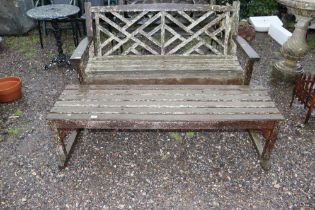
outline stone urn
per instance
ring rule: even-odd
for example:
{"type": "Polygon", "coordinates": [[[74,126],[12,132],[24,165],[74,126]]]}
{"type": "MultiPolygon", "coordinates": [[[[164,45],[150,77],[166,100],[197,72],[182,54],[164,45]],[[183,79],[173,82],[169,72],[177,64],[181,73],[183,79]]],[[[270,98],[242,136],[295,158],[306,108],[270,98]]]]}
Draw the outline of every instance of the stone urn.
{"type": "Polygon", "coordinates": [[[298,62],[306,55],[308,48],[306,41],[306,37],[307,31],[311,21],[315,18],[315,0],[276,0],[281,4],[282,4],[288,8],[288,12],[296,16],[297,24],[296,22],[295,29],[291,38],[282,46],[281,51],[283,58],[284,59],[275,64],[273,74],[274,77],[282,79],[289,82],[294,82],[296,75],[302,72],[302,68],[298,62]]]}

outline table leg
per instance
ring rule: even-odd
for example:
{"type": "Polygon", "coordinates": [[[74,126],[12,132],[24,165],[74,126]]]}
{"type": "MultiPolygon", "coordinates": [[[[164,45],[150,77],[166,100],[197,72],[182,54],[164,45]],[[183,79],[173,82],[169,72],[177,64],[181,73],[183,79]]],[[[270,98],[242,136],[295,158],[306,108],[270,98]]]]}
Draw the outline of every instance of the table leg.
{"type": "Polygon", "coordinates": [[[58,49],[58,55],[51,60],[49,64],[45,65],[45,70],[47,70],[56,64],[60,64],[65,63],[70,70],[74,70],[74,68],[70,62],[69,60],[71,56],[64,54],[62,47],[61,34],[61,30],[60,28],[57,20],[52,20],[51,22],[53,29],[54,34],[56,41],[56,45],[58,49]]]}

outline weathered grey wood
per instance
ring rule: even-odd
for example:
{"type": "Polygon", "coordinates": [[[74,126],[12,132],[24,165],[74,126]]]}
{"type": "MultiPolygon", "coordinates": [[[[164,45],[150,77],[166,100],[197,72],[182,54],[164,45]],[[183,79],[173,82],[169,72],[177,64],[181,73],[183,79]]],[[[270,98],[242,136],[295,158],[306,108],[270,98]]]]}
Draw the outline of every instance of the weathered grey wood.
{"type": "MultiPolygon", "coordinates": [[[[91,113],[87,114],[77,114],[51,113],[46,117],[50,120],[69,120],[84,121],[84,123],[92,123],[89,121],[106,121],[108,124],[102,129],[119,129],[117,128],[126,129],[141,129],[142,124],[145,128],[145,129],[149,129],[149,127],[154,125],[154,129],[159,129],[163,130],[172,127],[175,129],[184,129],[189,130],[189,127],[184,128],[181,126],[182,122],[186,122],[190,123],[195,122],[200,122],[207,123],[210,125],[205,125],[202,127],[207,127],[207,129],[212,129],[213,124],[221,124],[223,130],[226,122],[237,122],[244,121],[253,123],[257,121],[259,122],[266,121],[276,121],[283,118],[280,113],[267,115],[257,114],[244,115],[240,114],[230,115],[174,115],[172,114],[158,115],[118,114],[95,114],[91,113]],[[122,123],[123,121],[127,123],[128,122],[129,127],[122,127],[115,125],[109,123],[112,122],[122,123]],[[136,128],[136,127],[139,123],[140,126],[136,128]],[[166,124],[168,127],[166,128],[166,124]]],[[[238,125],[234,125],[235,129],[239,128],[238,125]]],[[[100,127],[95,128],[100,130],[100,127]]],[[[217,129],[221,127],[214,127],[217,129]]],[[[254,128],[247,125],[252,129],[254,128]]]]}
{"type": "MultiPolygon", "coordinates": [[[[103,49],[107,49],[111,40],[115,40],[119,43],[113,47],[105,50],[104,55],[107,56],[115,54],[130,41],[136,42],[127,48],[122,54],[127,55],[131,52],[138,54],[142,54],[135,48],[140,47],[155,55],[162,54],[175,54],[184,47],[188,47],[182,55],[188,55],[195,52],[199,54],[206,54],[199,47],[207,47],[212,52],[216,54],[222,54],[227,55],[228,44],[227,42],[230,36],[230,13],[232,10],[218,15],[206,25],[202,25],[198,31],[193,31],[192,29],[199,25],[209,17],[215,15],[214,11],[208,8],[208,11],[204,11],[203,15],[196,19],[191,18],[185,13],[186,9],[180,11],[181,5],[179,8],[177,15],[183,15],[190,23],[187,27],[170,13],[174,4],[163,4],[164,6],[160,7],[160,4],[155,7],[160,8],[156,10],[147,10],[144,8],[152,8],[152,6],[141,6],[141,13],[130,19],[126,18],[112,8],[108,7],[102,12],[109,13],[124,23],[120,26],[100,12],[103,10],[92,10],[96,17],[99,17],[120,33],[116,34],[110,33],[99,25],[99,21],[96,20],[96,26],[97,56],[101,56],[100,53],[103,49]],[[191,37],[185,38],[179,33],[168,25],[165,20],[166,17],[189,35],[191,37]],[[218,43],[223,48],[222,52],[210,44],[201,36],[202,34],[206,35],[218,43]],[[166,52],[167,46],[171,45],[176,40],[181,40],[181,42],[176,48],[166,52]],[[160,21],[159,26],[157,26],[150,32],[145,32],[144,29],[149,27],[152,23],[156,24],[156,21],[160,21]],[[100,30],[110,37],[102,43],[100,43],[100,30]],[[216,37],[219,32],[225,30],[225,37],[223,41],[221,41],[216,37]],[[146,43],[136,37],[142,35],[151,42],[150,43],[146,43]],[[160,42],[153,37],[160,28],[160,42]],[[165,34],[165,30],[173,34],[173,37],[167,40],[165,34]],[[217,24],[220,24],[221,26],[219,31],[212,30],[212,27],[217,24]],[[149,13],[156,12],[152,17],[143,19],[144,15],[149,13]],[[191,47],[187,46],[194,40],[198,40],[198,43],[191,47]],[[155,51],[151,46],[152,45],[158,46],[159,50],[155,51]],[[137,21],[141,19],[146,20],[139,25],[137,21]],[[122,35],[126,37],[123,40],[118,37],[122,35]],[[133,31],[129,30],[133,27],[133,31]],[[213,34],[212,31],[216,31],[213,34]]],[[[126,7],[124,12],[135,12],[132,8],[126,7]]],[[[122,6],[118,6],[119,9],[122,6]]]]}
{"type": "Polygon", "coordinates": [[[91,29],[88,34],[89,40],[93,34],[92,17],[95,17],[95,23],[94,42],[90,44],[90,49],[94,46],[94,52],[80,76],[80,81],[90,84],[163,84],[249,84],[253,68],[255,57],[253,49],[246,46],[241,38],[235,38],[251,57],[247,60],[244,74],[235,54],[236,45],[232,37],[237,33],[239,2],[234,2],[232,6],[205,5],[159,4],[121,5],[106,7],[91,7],[86,3],[87,10],[91,13],[87,18],[87,27],[91,29]],[[172,61],[159,57],[164,55],[168,57],[175,56],[172,61]],[[110,26],[112,30],[106,29],[100,20],[110,26]],[[195,60],[199,56],[209,56],[203,60],[195,60]],[[193,12],[198,12],[198,15],[188,16],[193,12]],[[227,61],[231,56],[235,57],[231,60],[227,61]],[[106,37],[104,41],[102,35],[106,37]],[[117,55],[118,59],[114,59],[117,55]]]}
{"type": "Polygon", "coordinates": [[[241,93],[236,96],[231,94],[225,94],[224,98],[218,98],[216,92],[207,94],[202,94],[180,93],[176,93],[177,97],[174,99],[172,93],[164,94],[163,95],[156,93],[144,94],[146,93],[137,93],[140,97],[139,99],[135,99],[135,95],[122,95],[118,93],[104,93],[99,91],[91,92],[92,94],[87,95],[83,93],[79,93],[69,90],[71,91],[64,91],[62,95],[60,96],[60,100],[78,100],[82,101],[87,100],[91,100],[95,99],[100,101],[107,100],[119,101],[120,100],[136,101],[149,100],[153,100],[152,97],[157,97],[153,101],[171,100],[175,101],[190,100],[202,101],[206,102],[215,101],[231,101],[235,100],[250,101],[254,100],[263,102],[266,101],[273,101],[267,95],[261,94],[247,94],[241,93]]]}
{"type": "MultiPolygon", "coordinates": [[[[161,55],[165,55],[165,23],[166,25],[165,18],[165,12],[161,12],[161,55]]],[[[154,34],[153,32],[152,35],[154,34]]]]}
{"type": "Polygon", "coordinates": [[[82,59],[83,55],[88,48],[89,46],[89,41],[87,37],[81,40],[81,41],[77,47],[72,54],[70,59],[74,59],[78,60],[82,59]]]}
{"type": "Polygon", "coordinates": [[[216,60],[211,57],[208,58],[204,56],[191,56],[187,57],[177,56],[144,56],[140,58],[136,56],[113,56],[103,60],[98,58],[96,59],[90,59],[89,63],[85,71],[87,75],[87,79],[105,81],[129,80],[144,79],[161,79],[159,80],[168,79],[181,80],[188,79],[192,80],[199,79],[206,81],[213,81],[218,80],[217,84],[222,83],[226,80],[230,82],[234,80],[234,84],[243,84],[243,71],[236,57],[232,56],[228,57],[222,57],[222,60],[216,60]]]}
{"type": "Polygon", "coordinates": [[[163,85],[170,84],[185,84],[189,85],[196,84],[210,85],[217,84],[215,85],[243,84],[243,74],[238,74],[240,73],[231,71],[229,72],[214,72],[208,71],[196,73],[197,72],[190,72],[186,73],[182,72],[178,72],[170,73],[169,71],[165,71],[162,73],[154,73],[152,72],[148,74],[137,73],[120,75],[116,73],[98,74],[87,74],[85,82],[88,84],[109,84],[113,85],[128,84],[144,84],[148,85],[155,84],[163,85]]]}
{"type": "Polygon", "coordinates": [[[58,161],[58,165],[61,169],[65,167],[67,162],[70,157],[73,146],[74,145],[80,130],[78,129],[72,130],[67,128],[63,128],[57,125],[55,122],[51,121],[50,123],[50,127],[54,135],[57,155],[58,161]]]}
{"type": "Polygon", "coordinates": [[[233,37],[238,35],[239,21],[239,17],[240,5],[240,1],[234,1],[233,4],[234,10],[232,14],[231,27],[231,34],[232,34],[231,38],[233,38],[233,37]]]}
{"type": "Polygon", "coordinates": [[[167,3],[161,3],[157,4],[131,4],[127,5],[109,6],[104,7],[98,6],[91,7],[91,12],[116,12],[135,11],[133,12],[140,11],[175,11],[173,12],[182,11],[213,11],[220,12],[233,11],[235,7],[231,6],[214,5],[200,4],[187,4],[167,3]]]}
{"type": "Polygon", "coordinates": [[[238,44],[245,53],[247,55],[247,59],[245,63],[244,76],[244,85],[249,85],[251,78],[253,70],[254,63],[259,60],[260,60],[260,57],[255,51],[242,37],[238,36],[236,38],[237,45],[238,44]]]}
{"type": "Polygon", "coordinates": [[[86,23],[86,28],[87,36],[90,42],[91,41],[93,40],[93,23],[91,11],[91,2],[85,2],[85,7],[86,23]]]}
{"type": "Polygon", "coordinates": [[[159,103],[156,101],[135,101],[137,102],[131,101],[105,101],[99,102],[96,100],[88,102],[79,102],[75,101],[73,102],[67,101],[57,102],[56,105],[61,107],[65,106],[72,107],[79,107],[78,103],[82,107],[86,107],[86,109],[91,108],[89,107],[109,109],[112,108],[118,108],[122,107],[127,109],[132,108],[144,108],[143,112],[148,108],[156,109],[165,108],[175,109],[176,108],[197,108],[195,109],[202,108],[202,109],[209,108],[222,108],[222,113],[227,108],[266,108],[270,108],[273,106],[273,102],[255,102],[257,103],[251,102],[227,102],[221,103],[215,102],[209,101],[211,102],[205,102],[171,101],[159,101],[159,103]]]}
{"type": "Polygon", "coordinates": [[[96,39],[95,44],[94,48],[95,46],[95,51],[97,55],[98,56],[102,56],[102,52],[101,54],[102,49],[100,45],[101,45],[100,36],[100,26],[99,28],[100,22],[100,15],[99,13],[95,13],[95,17],[96,31],[96,39]]]}
{"type": "Polygon", "coordinates": [[[70,61],[76,70],[78,74],[79,78],[79,80],[82,84],[84,82],[85,74],[85,70],[87,62],[89,58],[89,52],[88,52],[90,44],[91,43],[87,37],[80,42],[78,46],[74,51],[71,57],[70,56],[70,61]]]}
{"type": "Polygon", "coordinates": [[[237,35],[236,40],[238,44],[241,48],[246,54],[249,58],[250,59],[257,61],[261,58],[260,57],[253,48],[249,45],[247,41],[240,36],[238,36],[237,35]]]}
{"type": "Polygon", "coordinates": [[[50,127],[55,139],[55,145],[57,156],[58,162],[58,166],[61,168],[65,166],[65,163],[67,159],[67,153],[64,140],[64,136],[61,132],[60,126],[59,128],[57,125],[57,124],[51,121],[50,123],[50,127]]]}
{"type": "Polygon", "coordinates": [[[265,170],[269,170],[271,167],[270,159],[271,153],[276,142],[278,133],[279,125],[279,121],[275,121],[273,127],[274,128],[266,131],[265,129],[265,132],[269,134],[266,137],[266,142],[264,145],[262,153],[260,159],[260,163],[263,169],[265,170]]]}
{"type": "MultiPolygon", "coordinates": [[[[103,106],[90,106],[79,101],[71,104],[67,103],[57,104],[51,109],[51,112],[64,113],[68,113],[70,114],[74,112],[80,114],[92,113],[107,114],[138,114],[142,115],[159,114],[168,114],[181,115],[185,114],[190,115],[199,115],[203,114],[207,115],[211,114],[212,115],[247,114],[277,114],[278,110],[274,107],[233,107],[229,106],[225,107],[195,107],[189,106],[184,107],[176,106],[178,107],[170,106],[162,106],[164,105],[157,106],[143,107],[134,105],[131,107],[127,105],[103,106]]],[[[187,101],[182,101],[180,102],[184,103],[187,101]]]]}
{"type": "Polygon", "coordinates": [[[284,119],[271,100],[266,90],[260,87],[254,88],[247,86],[212,86],[192,85],[188,86],[174,85],[148,86],[138,85],[131,86],[123,85],[118,86],[108,85],[103,85],[99,86],[95,85],[71,85],[66,87],[61,96],[47,116],[57,137],[57,146],[59,155],[60,165],[63,166],[68,159],[74,141],[77,135],[73,131],[69,136],[68,145],[66,145],[64,140],[66,135],[65,131],[85,128],[89,129],[142,130],[146,129],[175,130],[190,130],[231,129],[260,130],[266,140],[264,147],[256,143],[261,159],[261,164],[264,169],[269,169],[271,151],[276,140],[277,128],[278,122],[284,119]]]}
{"type": "MultiPolygon", "coordinates": [[[[159,90],[168,90],[180,91],[182,90],[187,92],[187,90],[192,91],[199,91],[203,92],[210,93],[214,91],[227,91],[233,91],[230,93],[236,92],[240,94],[241,92],[245,92],[247,94],[253,93],[253,91],[257,91],[264,92],[264,94],[266,90],[267,89],[260,86],[250,87],[251,86],[239,85],[230,85],[226,86],[218,85],[178,85],[174,86],[166,85],[133,85],[132,87],[132,91],[137,90],[150,90],[150,94],[152,90],[156,90],[160,92],[162,92],[159,90]]],[[[99,90],[103,91],[104,89],[109,90],[120,90],[131,91],[130,86],[131,85],[75,85],[67,85],[64,91],[71,90],[83,92],[83,93],[88,91],[99,90]]],[[[168,93],[168,91],[164,91],[163,95],[168,93]]]]}
{"type": "Polygon", "coordinates": [[[245,88],[241,86],[234,86],[234,92],[230,92],[231,96],[226,101],[226,91],[232,87],[226,88],[223,86],[213,86],[215,94],[211,94],[212,90],[207,86],[198,86],[191,90],[182,90],[180,93],[180,87],[174,86],[161,86],[162,90],[157,87],[147,87],[147,89],[140,89],[144,86],[91,86],[91,90],[88,85],[82,88],[77,86],[77,91],[72,85],[66,88],[59,101],[57,101],[48,118],[50,119],[57,114],[66,114],[66,118],[77,119],[79,116],[88,121],[92,115],[96,116],[94,120],[145,120],[150,120],[151,117],[153,121],[188,121],[193,120],[206,121],[235,120],[242,119],[250,120],[259,117],[260,120],[267,119],[281,118],[281,116],[265,90],[261,90],[257,92],[257,89],[245,88]],[[65,95],[74,96],[73,90],[77,92],[77,98],[64,100],[63,99],[65,95]],[[203,96],[204,101],[197,97],[193,98],[192,96],[198,93],[203,96]],[[247,95],[246,100],[239,96],[240,91],[247,95]],[[190,94],[190,98],[183,98],[181,94],[185,93],[190,94]],[[98,98],[91,99],[87,96],[94,96],[97,90],[98,98]],[[257,93],[266,99],[257,98],[257,93]],[[105,94],[111,95],[113,97],[104,97],[105,94]],[[115,97],[119,94],[120,98],[115,97]],[[212,97],[216,94],[217,98],[212,97]],[[129,89],[120,89],[124,87],[129,89]]]}
{"type": "Polygon", "coordinates": [[[250,130],[248,131],[251,139],[260,158],[261,154],[262,156],[263,149],[263,145],[258,135],[258,133],[253,130],[250,130]]]}
{"type": "Polygon", "coordinates": [[[70,153],[76,140],[79,133],[79,131],[75,130],[76,131],[71,131],[71,132],[68,137],[67,140],[66,151],[68,155],[68,157],[70,153]]]}
{"type": "MultiPolygon", "coordinates": [[[[222,55],[192,55],[188,56],[174,55],[170,56],[156,55],[158,56],[152,55],[143,55],[142,54],[141,59],[145,61],[150,60],[161,59],[168,60],[172,60],[176,59],[180,61],[180,62],[184,61],[188,59],[191,60],[195,60],[193,59],[199,60],[200,63],[200,59],[208,60],[212,58],[212,62],[222,62],[233,61],[233,60],[238,62],[238,60],[237,56],[233,55],[226,55],[228,56],[222,55]]],[[[137,60],[135,56],[108,56],[104,57],[95,57],[91,58],[91,60],[96,61],[106,62],[108,60],[116,60],[118,61],[122,59],[127,60],[131,61],[129,62],[136,61],[140,61],[140,59],[137,60]]],[[[201,61],[201,62],[205,62],[203,61],[201,61]]]]}

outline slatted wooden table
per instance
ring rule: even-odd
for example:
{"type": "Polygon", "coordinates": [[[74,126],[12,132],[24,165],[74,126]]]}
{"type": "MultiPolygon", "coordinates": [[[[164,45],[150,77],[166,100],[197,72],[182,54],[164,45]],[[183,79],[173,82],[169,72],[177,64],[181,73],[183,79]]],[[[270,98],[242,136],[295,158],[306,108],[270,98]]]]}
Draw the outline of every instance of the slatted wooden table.
{"type": "MultiPolygon", "coordinates": [[[[248,86],[235,86],[231,85],[227,86],[201,85],[161,85],[157,86],[151,85],[128,85],[123,86],[111,85],[71,85],[66,87],[60,97],[51,110],[47,117],[56,136],[58,145],[59,164],[62,168],[68,159],[72,145],[76,137],[76,132],[83,128],[90,129],[144,130],[204,130],[217,129],[224,130],[237,129],[256,130],[261,131],[266,140],[264,147],[257,138],[253,138],[261,158],[262,166],[266,169],[270,166],[269,162],[270,154],[276,140],[278,124],[283,118],[269,96],[266,90],[262,88],[252,88],[248,86]],[[65,145],[65,138],[68,133],[70,137],[68,145],[65,145]]],[[[257,135],[250,135],[254,137],[257,135]]]]}

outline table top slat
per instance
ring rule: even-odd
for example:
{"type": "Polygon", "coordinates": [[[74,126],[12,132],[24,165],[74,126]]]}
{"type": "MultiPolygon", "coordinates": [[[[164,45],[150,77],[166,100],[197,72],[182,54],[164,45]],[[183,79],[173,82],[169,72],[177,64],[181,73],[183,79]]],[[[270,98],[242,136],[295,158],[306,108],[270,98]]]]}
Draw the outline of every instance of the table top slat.
{"type": "Polygon", "coordinates": [[[260,87],[253,88],[244,86],[216,86],[196,85],[188,86],[166,85],[149,85],[145,86],[139,85],[120,85],[116,86],[112,85],[102,85],[80,86],[72,85],[66,87],[64,91],[49,113],[47,118],[51,120],[77,120],[88,121],[92,120],[97,121],[131,121],[135,123],[148,121],[153,122],[175,122],[173,123],[192,121],[196,122],[217,121],[234,121],[241,120],[245,121],[266,120],[279,120],[283,119],[281,115],[265,89],[260,87]]]}

